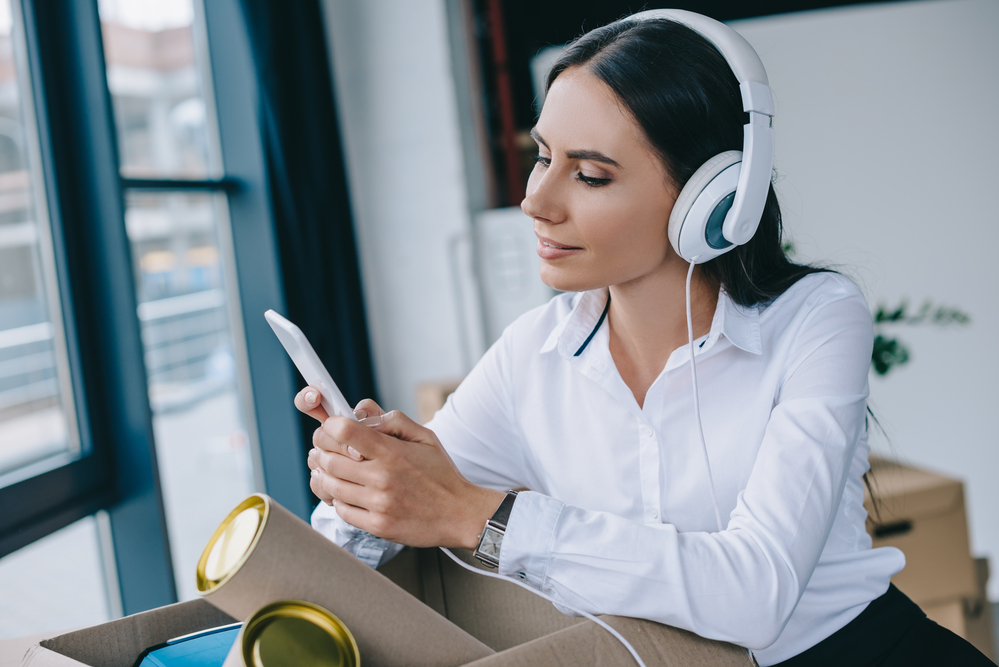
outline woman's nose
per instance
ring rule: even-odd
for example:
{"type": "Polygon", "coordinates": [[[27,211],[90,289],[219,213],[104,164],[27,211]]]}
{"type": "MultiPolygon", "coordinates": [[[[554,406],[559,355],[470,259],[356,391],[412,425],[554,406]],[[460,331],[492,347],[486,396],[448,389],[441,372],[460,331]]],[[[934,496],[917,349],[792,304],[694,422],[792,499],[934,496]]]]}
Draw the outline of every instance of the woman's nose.
{"type": "Polygon", "coordinates": [[[536,220],[544,220],[554,224],[560,222],[564,216],[560,213],[561,209],[557,195],[552,186],[551,179],[544,177],[548,174],[539,174],[536,168],[528,180],[525,199],[521,202],[521,208],[526,215],[536,220]]]}

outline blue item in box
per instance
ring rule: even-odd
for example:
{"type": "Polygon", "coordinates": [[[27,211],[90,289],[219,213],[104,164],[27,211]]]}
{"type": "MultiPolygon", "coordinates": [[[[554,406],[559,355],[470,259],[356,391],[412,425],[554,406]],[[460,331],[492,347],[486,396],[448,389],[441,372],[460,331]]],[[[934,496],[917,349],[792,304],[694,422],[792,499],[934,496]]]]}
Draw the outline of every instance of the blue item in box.
{"type": "Polygon", "coordinates": [[[234,624],[206,630],[170,640],[165,643],[150,648],[143,652],[136,661],[134,667],[221,667],[237,637],[242,624],[234,624]]]}

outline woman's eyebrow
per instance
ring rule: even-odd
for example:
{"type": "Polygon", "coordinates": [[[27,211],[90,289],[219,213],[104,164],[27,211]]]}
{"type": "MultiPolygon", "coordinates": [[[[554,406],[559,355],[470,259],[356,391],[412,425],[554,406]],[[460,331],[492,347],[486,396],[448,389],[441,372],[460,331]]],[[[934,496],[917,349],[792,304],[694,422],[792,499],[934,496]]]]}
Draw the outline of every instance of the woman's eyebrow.
{"type": "Polygon", "coordinates": [[[543,145],[547,148],[549,148],[547,143],[541,136],[537,130],[536,126],[530,130],[530,136],[537,142],[543,145]]]}
{"type": "MultiPolygon", "coordinates": [[[[587,150],[576,150],[565,153],[569,159],[589,160],[604,163],[619,168],[621,167],[615,160],[597,151],[587,150]]],[[[530,136],[545,147],[550,149],[547,143],[540,135],[535,127],[531,129],[530,136]]]]}
{"type": "Polygon", "coordinates": [[[599,152],[590,150],[578,150],[576,151],[570,151],[566,153],[568,158],[573,159],[586,160],[600,162],[616,167],[620,168],[620,165],[613,159],[599,152]]]}

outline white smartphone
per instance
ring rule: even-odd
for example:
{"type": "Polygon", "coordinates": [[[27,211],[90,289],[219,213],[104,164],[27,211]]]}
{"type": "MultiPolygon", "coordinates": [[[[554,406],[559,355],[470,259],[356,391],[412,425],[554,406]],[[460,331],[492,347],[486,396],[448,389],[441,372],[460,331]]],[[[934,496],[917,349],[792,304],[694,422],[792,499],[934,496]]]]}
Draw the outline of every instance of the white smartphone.
{"type": "Polygon", "coordinates": [[[321,392],[320,403],[329,416],[336,415],[356,420],[356,416],[304,334],[297,326],[273,310],[267,310],[264,316],[279,340],[308,384],[321,392]]]}

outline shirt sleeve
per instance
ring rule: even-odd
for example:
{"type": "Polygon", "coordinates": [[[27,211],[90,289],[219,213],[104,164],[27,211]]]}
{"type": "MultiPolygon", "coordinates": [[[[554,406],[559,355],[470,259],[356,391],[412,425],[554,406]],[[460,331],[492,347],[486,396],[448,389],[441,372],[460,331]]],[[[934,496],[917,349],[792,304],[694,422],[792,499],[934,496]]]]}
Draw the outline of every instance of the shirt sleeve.
{"type": "Polygon", "coordinates": [[[461,473],[474,484],[499,490],[537,487],[538,482],[532,474],[524,453],[524,440],[515,416],[511,394],[510,370],[512,330],[508,328],[503,335],[486,353],[447,401],[445,405],[426,426],[436,434],[461,473]]]}
{"type": "Polygon", "coordinates": [[[521,492],[514,506],[501,551],[500,574],[516,576],[558,600],[590,612],[645,618],[757,650],[773,644],[785,626],[815,568],[835,518],[854,453],[864,430],[869,368],[873,338],[871,318],[864,298],[853,285],[819,299],[801,319],[781,366],[783,374],[776,400],[746,488],[742,490],[725,529],[720,532],[680,532],[671,524],[641,524],[610,513],[577,508],[536,492],[521,492]]]}

